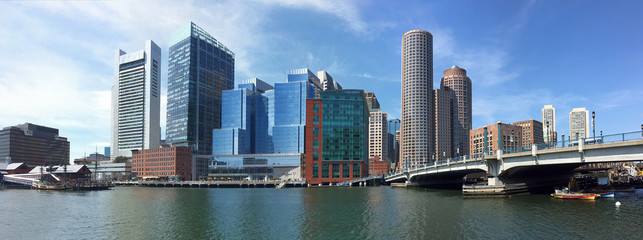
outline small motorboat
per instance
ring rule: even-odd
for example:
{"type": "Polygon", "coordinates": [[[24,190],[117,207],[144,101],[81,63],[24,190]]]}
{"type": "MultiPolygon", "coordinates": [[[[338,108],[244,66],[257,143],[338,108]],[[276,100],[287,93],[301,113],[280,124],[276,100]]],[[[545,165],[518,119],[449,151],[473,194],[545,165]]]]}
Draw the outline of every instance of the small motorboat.
{"type": "Polygon", "coordinates": [[[596,198],[596,194],[592,193],[552,193],[551,196],[552,196],[556,199],[569,199],[588,200],[593,200],[596,198]]]}
{"type": "Polygon", "coordinates": [[[601,192],[597,193],[594,194],[596,194],[596,198],[614,198],[614,192],[601,192]]]}

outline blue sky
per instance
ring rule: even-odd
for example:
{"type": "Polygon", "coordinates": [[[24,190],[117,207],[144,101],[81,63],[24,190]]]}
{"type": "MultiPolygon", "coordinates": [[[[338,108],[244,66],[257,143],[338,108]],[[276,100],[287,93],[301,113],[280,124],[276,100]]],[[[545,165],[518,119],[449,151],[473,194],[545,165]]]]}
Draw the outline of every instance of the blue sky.
{"type": "Polygon", "coordinates": [[[308,67],[313,71],[327,70],[343,87],[374,91],[388,117],[400,117],[401,36],[407,31],[417,29],[429,30],[434,36],[434,88],[438,88],[443,70],[455,65],[465,68],[473,82],[473,128],[497,122],[513,122],[530,119],[541,120],[542,105],[553,104],[557,112],[557,132],[569,135],[568,113],[575,107],[584,107],[597,113],[596,130],[608,134],[640,130],[643,119],[643,1],[416,1],[367,1],[256,0],[249,1],[1,1],[0,7],[0,126],[5,127],[28,122],[57,128],[71,143],[71,157],[76,158],[109,145],[110,117],[110,89],[113,84],[114,53],[118,48],[130,53],[143,49],[145,40],[152,39],[163,49],[162,127],[164,136],[168,38],[173,31],[192,20],[236,53],[236,83],[255,76],[271,83],[285,81],[287,69],[308,67]]]}

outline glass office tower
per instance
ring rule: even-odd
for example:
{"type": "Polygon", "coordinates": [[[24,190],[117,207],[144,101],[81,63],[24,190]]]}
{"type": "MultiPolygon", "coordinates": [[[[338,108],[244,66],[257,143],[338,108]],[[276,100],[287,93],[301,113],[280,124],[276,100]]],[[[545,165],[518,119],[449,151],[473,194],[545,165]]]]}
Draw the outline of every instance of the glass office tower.
{"type": "Polygon", "coordinates": [[[288,72],[288,83],[276,83],[274,93],[274,125],[272,131],[273,135],[274,153],[304,153],[304,137],[306,118],[306,99],[311,99],[318,98],[322,88],[320,81],[309,69],[295,69],[288,72]]]}
{"type": "MultiPolygon", "coordinates": [[[[168,64],[168,93],[166,141],[173,146],[187,146],[191,148],[193,153],[206,155],[212,153],[212,129],[221,128],[221,104],[222,90],[233,89],[234,85],[234,53],[194,23],[190,23],[171,34],[168,64]]],[[[207,161],[195,166],[199,172],[207,170],[207,161]]]]}

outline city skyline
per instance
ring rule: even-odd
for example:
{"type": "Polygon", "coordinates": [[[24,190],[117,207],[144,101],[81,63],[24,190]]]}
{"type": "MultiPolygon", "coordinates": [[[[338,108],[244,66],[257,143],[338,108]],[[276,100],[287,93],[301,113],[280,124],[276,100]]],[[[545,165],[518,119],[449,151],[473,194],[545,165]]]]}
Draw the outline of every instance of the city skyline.
{"type": "Polygon", "coordinates": [[[137,2],[0,2],[1,34],[14,37],[0,40],[0,47],[6,52],[0,59],[1,126],[6,127],[27,122],[56,128],[70,140],[72,159],[94,151],[95,147],[109,146],[110,118],[110,93],[113,77],[113,51],[120,48],[129,53],[138,50],[142,42],[152,39],[161,47],[161,132],[165,140],[166,123],[168,38],[173,31],[191,21],[199,25],[236,53],[235,86],[240,80],[257,77],[271,84],[285,81],[287,69],[307,68],[328,71],[345,89],[361,89],[375,93],[389,118],[400,118],[401,50],[400,35],[415,28],[432,32],[434,44],[433,85],[437,87],[442,71],[454,65],[465,68],[473,83],[473,129],[500,121],[508,123],[529,119],[541,120],[541,107],[552,104],[558,109],[556,119],[558,134],[567,134],[569,122],[568,113],[574,108],[586,108],[589,112],[596,111],[596,132],[607,134],[638,130],[643,113],[636,105],[643,101],[643,71],[636,64],[642,62],[643,50],[636,44],[643,41],[643,20],[636,10],[643,6],[638,2],[617,2],[604,6],[570,2],[560,3],[533,1],[525,2],[496,1],[480,3],[467,1],[456,3],[435,3],[411,2],[402,6],[376,1],[363,2],[267,1],[240,2],[228,1],[197,5],[169,2],[137,2]],[[449,9],[463,4],[471,7],[461,9],[463,18],[445,17],[449,9]],[[163,20],[152,16],[159,12],[168,12],[163,20]],[[474,28],[469,22],[479,20],[474,28]],[[314,27],[316,35],[309,31],[314,27]],[[136,25],[126,23],[141,22],[136,25]]]}

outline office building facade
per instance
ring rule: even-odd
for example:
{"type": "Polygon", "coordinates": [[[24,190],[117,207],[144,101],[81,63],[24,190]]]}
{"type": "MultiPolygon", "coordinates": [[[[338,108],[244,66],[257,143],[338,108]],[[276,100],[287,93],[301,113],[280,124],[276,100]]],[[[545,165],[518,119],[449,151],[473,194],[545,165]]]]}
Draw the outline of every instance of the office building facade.
{"type": "Polygon", "coordinates": [[[128,54],[120,49],[116,51],[115,57],[114,84],[112,88],[110,154],[112,160],[119,156],[131,157],[131,151],[143,149],[156,148],[160,147],[160,90],[161,84],[160,80],[161,68],[161,49],[153,41],[147,40],[144,50],[128,54]]]}
{"type": "Polygon", "coordinates": [[[388,144],[389,146],[388,137],[388,115],[386,112],[382,112],[379,108],[377,109],[372,109],[369,114],[369,119],[368,123],[369,127],[369,141],[368,145],[369,151],[369,159],[377,158],[382,161],[388,161],[388,144]]]}
{"type": "Polygon", "coordinates": [[[453,102],[452,96],[453,92],[447,88],[434,90],[433,97],[434,95],[434,117],[435,128],[434,131],[434,148],[435,152],[431,154],[431,161],[448,159],[454,156],[453,135],[453,130],[454,130],[452,118],[453,114],[453,102]]]}
{"type": "Polygon", "coordinates": [[[516,122],[513,125],[522,127],[522,146],[527,146],[531,145],[536,144],[536,145],[544,143],[543,134],[543,125],[541,122],[531,119],[533,120],[528,120],[516,122]]]}
{"type": "Polygon", "coordinates": [[[14,163],[25,163],[31,167],[40,166],[65,165],[69,163],[70,159],[70,144],[67,138],[59,136],[59,130],[54,128],[37,125],[29,123],[22,124],[3,128],[0,132],[0,158],[2,161],[9,160],[14,163]]]}
{"type": "MultiPolygon", "coordinates": [[[[234,66],[235,58],[234,53],[194,23],[190,23],[179,29],[170,36],[168,66],[168,92],[166,142],[174,146],[189,146],[194,154],[210,154],[212,150],[212,129],[221,128],[221,96],[223,90],[234,88],[234,66]]],[[[196,168],[203,170],[207,170],[207,162],[200,162],[196,168]]]]}
{"type": "Polygon", "coordinates": [[[570,127],[570,139],[573,140],[585,138],[590,137],[589,132],[590,128],[589,117],[589,111],[584,108],[573,108],[569,115],[570,127]]]}
{"type": "Polygon", "coordinates": [[[167,180],[175,180],[186,181],[191,179],[192,165],[192,152],[190,148],[186,147],[169,147],[167,148],[161,148],[138,150],[134,150],[132,156],[132,162],[131,167],[132,175],[139,179],[154,178],[167,178],[167,180]]]}
{"type": "Polygon", "coordinates": [[[556,125],[555,108],[551,105],[545,105],[541,111],[542,113],[542,123],[544,127],[543,132],[543,138],[544,142],[554,142],[556,141],[555,137],[557,136],[556,131],[556,125]]]}
{"type": "Polygon", "coordinates": [[[331,76],[325,71],[318,71],[317,73],[317,77],[318,77],[321,83],[323,92],[324,91],[335,90],[340,90],[342,89],[341,85],[333,80],[332,76],[331,76]]]}
{"type": "Polygon", "coordinates": [[[498,123],[489,125],[476,129],[470,131],[470,154],[475,154],[484,153],[490,155],[495,155],[497,150],[502,149],[522,147],[522,127],[498,122],[498,123]]]}
{"type": "Polygon", "coordinates": [[[304,136],[306,120],[306,100],[319,98],[322,88],[319,79],[308,69],[294,69],[288,71],[287,79],[287,83],[275,83],[274,96],[274,125],[272,130],[273,136],[274,153],[304,153],[304,136]]]}
{"type": "Polygon", "coordinates": [[[398,160],[399,151],[399,147],[396,140],[396,133],[400,128],[400,120],[398,119],[389,119],[387,128],[388,132],[388,151],[389,159],[392,164],[397,164],[398,160]]]}
{"type": "Polygon", "coordinates": [[[365,97],[369,112],[370,111],[374,109],[378,109],[380,108],[380,104],[377,98],[373,92],[365,92],[365,97]]]}
{"type": "Polygon", "coordinates": [[[432,110],[434,105],[432,96],[433,90],[433,43],[431,33],[423,30],[413,30],[403,34],[402,45],[402,80],[401,119],[400,162],[399,167],[411,167],[425,163],[430,159],[430,154],[434,152],[432,148],[434,137],[433,131],[434,121],[432,110]]]}
{"type": "MultiPolygon", "coordinates": [[[[444,71],[441,81],[441,89],[449,89],[452,93],[452,109],[451,126],[452,152],[454,157],[465,155],[469,152],[469,132],[472,128],[472,81],[467,75],[466,70],[454,65],[454,66],[444,71]]],[[[439,136],[441,134],[435,133],[439,136]]]]}
{"type": "Polygon", "coordinates": [[[306,137],[305,174],[306,182],[310,184],[330,184],[365,177],[368,173],[368,113],[365,99],[361,90],[338,90],[321,92],[321,99],[312,99],[307,101],[306,137]]]}

